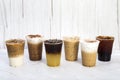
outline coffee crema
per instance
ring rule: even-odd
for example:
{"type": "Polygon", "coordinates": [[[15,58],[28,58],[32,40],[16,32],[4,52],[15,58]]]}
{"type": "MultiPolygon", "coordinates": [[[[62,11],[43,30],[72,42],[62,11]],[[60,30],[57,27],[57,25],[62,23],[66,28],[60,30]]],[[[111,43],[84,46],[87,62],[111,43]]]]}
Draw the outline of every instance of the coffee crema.
{"type": "Polygon", "coordinates": [[[20,39],[10,39],[12,40],[7,40],[6,43],[8,44],[11,43],[9,44],[14,43],[24,43],[24,40],[20,39]]]}
{"type": "Polygon", "coordinates": [[[111,36],[97,36],[97,41],[98,39],[101,40],[113,40],[115,38],[111,36]]]}
{"type": "Polygon", "coordinates": [[[42,37],[42,36],[37,34],[35,35],[27,35],[31,38],[42,37]]]}

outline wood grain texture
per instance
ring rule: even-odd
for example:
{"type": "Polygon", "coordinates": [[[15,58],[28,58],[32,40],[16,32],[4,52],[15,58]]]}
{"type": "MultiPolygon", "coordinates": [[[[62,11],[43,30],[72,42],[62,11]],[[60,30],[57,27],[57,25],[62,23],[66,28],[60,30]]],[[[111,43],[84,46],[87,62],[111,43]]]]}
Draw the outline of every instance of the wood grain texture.
{"type": "Polygon", "coordinates": [[[118,43],[118,32],[117,17],[117,0],[104,0],[106,1],[102,0],[97,0],[96,3],[96,10],[97,14],[96,12],[97,18],[97,25],[99,28],[99,35],[110,35],[115,37],[115,41],[114,44],[115,46],[114,47],[118,49],[119,48],[118,43]]]}
{"type": "Polygon", "coordinates": [[[120,23],[120,1],[118,0],[0,0],[0,39],[0,45],[1,47],[5,45],[3,44],[6,39],[15,38],[21,38],[25,39],[25,36],[29,34],[39,34],[43,35],[46,39],[53,38],[63,38],[63,36],[78,36],[82,39],[87,38],[94,38],[98,35],[110,35],[115,36],[115,41],[114,48],[116,49],[120,49],[120,23]]]}

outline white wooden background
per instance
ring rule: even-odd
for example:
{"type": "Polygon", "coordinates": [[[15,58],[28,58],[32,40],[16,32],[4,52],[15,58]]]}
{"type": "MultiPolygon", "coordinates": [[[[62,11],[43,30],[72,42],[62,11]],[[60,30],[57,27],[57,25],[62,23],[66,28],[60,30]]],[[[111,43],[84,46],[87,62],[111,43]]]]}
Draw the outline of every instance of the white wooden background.
{"type": "Polygon", "coordinates": [[[6,39],[15,38],[26,38],[24,37],[28,34],[39,34],[44,35],[45,38],[61,38],[64,36],[71,35],[75,36],[74,35],[80,36],[80,38],[92,38],[98,35],[110,35],[115,36],[114,50],[115,49],[120,49],[120,1],[118,0],[0,0],[0,46],[1,48],[4,47],[4,42],[6,39]]]}

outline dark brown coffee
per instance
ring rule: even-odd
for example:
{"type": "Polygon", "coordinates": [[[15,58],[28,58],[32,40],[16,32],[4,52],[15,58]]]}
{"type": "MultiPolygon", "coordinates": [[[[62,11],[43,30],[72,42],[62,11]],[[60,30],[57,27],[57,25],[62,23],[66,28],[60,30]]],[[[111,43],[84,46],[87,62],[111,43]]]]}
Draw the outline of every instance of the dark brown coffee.
{"type": "Polygon", "coordinates": [[[98,49],[98,59],[101,61],[110,61],[111,59],[112,50],[114,39],[114,37],[108,36],[98,36],[96,39],[100,41],[100,43],[98,49]]]}
{"type": "Polygon", "coordinates": [[[42,50],[43,40],[42,36],[37,34],[38,35],[28,35],[26,36],[28,45],[29,59],[33,61],[37,61],[42,59],[42,50]]]}
{"type": "Polygon", "coordinates": [[[54,53],[52,54],[57,53],[61,52],[62,40],[52,39],[48,40],[45,41],[46,52],[49,53],[54,53]]]}
{"type": "Polygon", "coordinates": [[[37,44],[29,43],[28,41],[28,45],[29,51],[28,49],[29,53],[29,56],[30,60],[37,61],[37,60],[41,60],[42,58],[42,45],[43,43],[42,42],[37,44]]]}

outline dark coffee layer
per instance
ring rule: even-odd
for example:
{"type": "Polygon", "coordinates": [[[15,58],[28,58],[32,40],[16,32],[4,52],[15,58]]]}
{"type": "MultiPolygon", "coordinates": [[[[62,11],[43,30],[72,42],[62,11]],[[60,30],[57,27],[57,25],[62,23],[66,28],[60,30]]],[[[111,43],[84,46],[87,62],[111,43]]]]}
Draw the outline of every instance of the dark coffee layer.
{"type": "Polygon", "coordinates": [[[55,45],[53,44],[58,44],[62,43],[62,40],[52,39],[48,39],[50,40],[46,40],[45,43],[46,44],[55,45]]]}
{"type": "Polygon", "coordinates": [[[113,40],[108,40],[110,41],[100,41],[100,43],[98,49],[98,59],[102,61],[102,60],[105,61],[109,61],[110,59],[111,54],[112,54],[113,40]]]}
{"type": "Polygon", "coordinates": [[[52,39],[48,40],[47,40],[44,42],[46,51],[48,53],[57,53],[61,52],[62,44],[62,40],[52,39]]]}
{"type": "Polygon", "coordinates": [[[28,43],[28,47],[29,55],[30,60],[37,61],[37,60],[41,60],[42,58],[42,45],[43,43],[42,42],[37,44],[28,43]]]}

